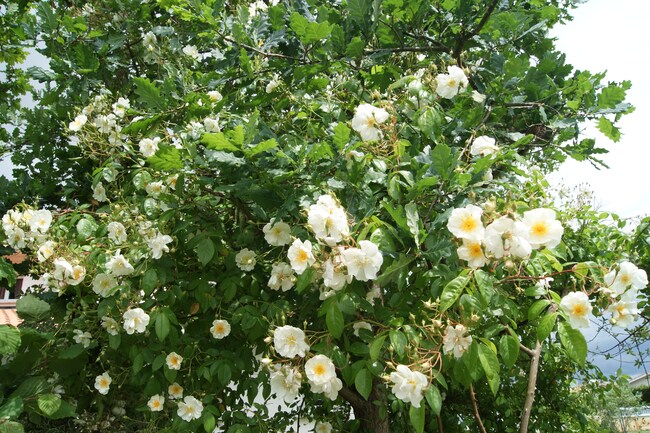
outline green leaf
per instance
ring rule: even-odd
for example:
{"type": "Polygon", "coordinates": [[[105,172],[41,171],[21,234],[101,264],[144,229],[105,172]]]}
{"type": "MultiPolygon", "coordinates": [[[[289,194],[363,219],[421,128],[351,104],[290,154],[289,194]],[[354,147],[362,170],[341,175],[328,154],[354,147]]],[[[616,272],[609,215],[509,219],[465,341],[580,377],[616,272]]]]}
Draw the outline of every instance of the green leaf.
{"type": "Polygon", "coordinates": [[[598,128],[602,133],[616,143],[620,140],[621,136],[620,130],[614,126],[612,122],[603,115],[598,122],[598,128]]]}
{"type": "Polygon", "coordinates": [[[5,421],[1,423],[0,424],[0,433],[24,433],[24,429],[23,425],[18,422],[12,421],[5,421]]]}
{"type": "Polygon", "coordinates": [[[528,311],[528,320],[533,321],[550,305],[550,301],[546,299],[540,299],[531,305],[528,311]]]}
{"type": "Polygon", "coordinates": [[[436,385],[430,384],[426,391],[425,396],[426,400],[430,407],[433,411],[436,416],[440,415],[442,404],[442,398],[439,390],[436,385]]]}
{"type": "Polygon", "coordinates": [[[9,262],[3,258],[0,257],[0,282],[4,279],[8,282],[7,287],[13,287],[16,285],[17,277],[17,273],[9,262]]]}
{"type": "Polygon", "coordinates": [[[16,328],[12,326],[8,325],[0,325],[0,353],[2,355],[15,353],[21,343],[21,338],[20,331],[16,328]]]}
{"type": "Polygon", "coordinates": [[[40,410],[48,417],[54,415],[59,409],[61,405],[61,398],[56,394],[42,394],[38,396],[37,404],[40,410]]]}
{"type": "Polygon", "coordinates": [[[202,135],[201,142],[204,144],[210,149],[221,151],[230,151],[235,152],[241,150],[227,139],[223,133],[219,132],[220,133],[207,133],[202,135]]]}
{"type": "Polygon", "coordinates": [[[369,348],[369,355],[371,360],[374,361],[378,359],[381,353],[382,348],[384,343],[386,339],[386,335],[381,335],[374,339],[372,343],[370,343],[369,348]]]}
{"type": "Polygon", "coordinates": [[[451,307],[456,301],[462,293],[465,287],[468,283],[470,279],[466,274],[461,274],[445,286],[442,293],[440,297],[440,313],[442,313],[451,307]]]}
{"type": "Polygon", "coordinates": [[[167,145],[161,145],[156,153],[148,158],[147,159],[148,164],[154,169],[168,171],[179,170],[184,167],[181,156],[180,150],[175,147],[167,145]]]}
{"type": "Polygon", "coordinates": [[[211,261],[215,253],[215,247],[213,241],[209,238],[205,238],[196,246],[195,250],[199,259],[199,260],[204,267],[211,261]]]}
{"type": "Polygon", "coordinates": [[[205,413],[203,417],[203,426],[205,431],[209,433],[213,432],[215,428],[216,424],[216,420],[213,414],[206,412],[205,413]]]}
{"type": "Polygon", "coordinates": [[[396,330],[390,330],[389,335],[391,345],[396,353],[400,356],[404,355],[407,343],[407,339],[404,333],[400,331],[396,330]]]}
{"type": "Polygon", "coordinates": [[[16,300],[16,311],[21,318],[27,321],[31,320],[36,321],[49,317],[50,305],[46,302],[38,298],[32,294],[27,294],[16,300]]]}
{"type": "Polygon", "coordinates": [[[587,354],[587,343],[581,331],[574,329],[566,322],[560,322],[558,325],[558,333],[562,344],[571,358],[575,361],[582,367],[584,367],[587,354]]]}
{"type": "Polygon", "coordinates": [[[67,348],[66,348],[59,352],[58,357],[61,359],[74,359],[86,351],[82,344],[75,344],[67,348]]]}
{"type": "Polygon", "coordinates": [[[411,234],[413,235],[416,245],[419,245],[419,217],[417,208],[417,204],[411,202],[405,206],[406,218],[407,225],[411,234]]]}
{"type": "Polygon", "coordinates": [[[443,143],[438,143],[431,152],[431,165],[440,177],[445,180],[449,178],[453,170],[455,163],[455,161],[451,154],[451,148],[443,143]]]}
{"type": "Polygon", "coordinates": [[[602,89],[601,93],[598,96],[598,108],[614,108],[625,100],[625,96],[626,92],[624,88],[614,83],[613,83],[602,89]]]}
{"type": "Polygon", "coordinates": [[[495,277],[488,273],[479,269],[474,271],[474,277],[480,292],[484,299],[486,303],[489,303],[492,297],[496,292],[494,288],[495,277]]]}
{"type": "Polygon", "coordinates": [[[327,327],[330,333],[333,337],[337,339],[341,337],[344,327],[344,319],[343,315],[340,310],[338,303],[332,302],[329,306],[326,313],[326,321],[327,327]]]}
{"type": "Polygon", "coordinates": [[[345,52],[347,57],[359,58],[363,56],[364,50],[366,46],[366,41],[355,35],[347,46],[345,52]]]}
{"type": "Polygon", "coordinates": [[[290,27],[296,34],[300,40],[305,45],[325,39],[329,36],[332,30],[332,26],[327,22],[312,22],[297,12],[293,12],[290,18],[290,27]]]}
{"type": "Polygon", "coordinates": [[[29,399],[43,392],[47,389],[50,389],[51,387],[47,382],[45,378],[41,376],[28,377],[30,378],[25,379],[11,395],[13,397],[20,397],[24,399],[29,399]]]}
{"type": "Polygon", "coordinates": [[[75,58],[78,69],[77,69],[80,73],[84,74],[96,71],[99,68],[100,64],[95,54],[95,50],[89,46],[85,44],[76,44],[74,50],[75,54],[75,58]]]}
{"type": "Polygon", "coordinates": [[[432,108],[429,108],[421,114],[418,118],[417,122],[418,126],[423,133],[430,138],[435,139],[435,137],[441,130],[441,126],[444,121],[444,117],[439,111],[432,108]]]}
{"type": "Polygon", "coordinates": [[[499,353],[505,365],[510,368],[515,364],[519,354],[520,346],[518,339],[510,335],[503,335],[499,342],[499,353]]]}
{"type": "Polygon", "coordinates": [[[269,139],[258,144],[249,150],[245,152],[246,156],[252,157],[260,153],[265,152],[269,150],[277,147],[279,145],[275,139],[269,139]]]}
{"type": "Polygon", "coordinates": [[[480,343],[478,346],[479,355],[479,359],[484,370],[491,390],[494,396],[497,394],[500,382],[499,370],[500,368],[498,359],[496,353],[486,345],[480,343]]]}
{"type": "Polygon", "coordinates": [[[76,412],[76,407],[64,400],[61,400],[59,409],[53,414],[48,418],[53,419],[60,419],[75,416],[76,412]]]}
{"type": "Polygon", "coordinates": [[[232,372],[229,364],[224,362],[221,362],[217,370],[217,377],[220,383],[224,386],[228,385],[230,382],[232,376],[232,372]]]}
{"type": "Polygon", "coordinates": [[[367,401],[372,390],[373,382],[373,377],[370,371],[365,368],[361,368],[357,373],[355,377],[355,387],[358,392],[363,396],[367,401]]]}
{"type": "Polygon", "coordinates": [[[76,229],[78,234],[77,238],[80,240],[85,240],[93,236],[97,230],[98,226],[94,219],[89,216],[84,217],[77,222],[76,229]]]}
{"type": "Polygon", "coordinates": [[[307,268],[302,274],[297,277],[296,286],[296,292],[301,293],[308,287],[312,284],[314,272],[314,268],[307,268]]]}
{"type": "Polygon", "coordinates": [[[5,402],[0,408],[0,419],[7,418],[12,419],[16,419],[22,414],[24,407],[22,398],[18,396],[8,398],[5,402]]]}
{"type": "Polygon", "coordinates": [[[244,126],[240,124],[231,131],[228,132],[228,139],[232,142],[237,146],[242,146],[244,143],[245,139],[245,135],[244,126]]]}
{"type": "Polygon", "coordinates": [[[157,273],[155,268],[150,268],[145,271],[142,277],[141,282],[141,287],[145,294],[145,296],[149,296],[154,290],[158,283],[158,278],[157,273]]]}
{"type": "Polygon", "coordinates": [[[343,150],[349,142],[351,130],[344,123],[340,122],[333,128],[334,132],[333,141],[336,146],[339,150],[343,150]]]}
{"type": "Polygon", "coordinates": [[[160,354],[153,359],[152,366],[152,371],[156,371],[160,369],[166,362],[166,355],[164,354],[160,354]]]}
{"type": "Polygon", "coordinates": [[[347,0],[348,8],[351,19],[363,28],[367,28],[370,21],[370,17],[369,15],[372,3],[370,0],[347,0]]]}
{"type": "Polygon", "coordinates": [[[540,341],[544,341],[551,333],[556,323],[557,313],[550,313],[542,317],[538,326],[537,331],[537,339],[540,341]]]}
{"type": "Polygon", "coordinates": [[[135,77],[133,81],[136,87],[135,89],[135,93],[138,97],[138,101],[145,105],[147,108],[160,110],[165,108],[164,100],[161,97],[159,89],[149,80],[147,78],[135,77]]]}
{"type": "Polygon", "coordinates": [[[162,343],[169,334],[171,328],[169,319],[164,311],[160,311],[156,318],[155,323],[155,331],[158,338],[162,343]]]}
{"type": "Polygon", "coordinates": [[[416,433],[423,433],[425,424],[425,405],[420,404],[420,408],[417,408],[411,404],[409,411],[409,417],[411,424],[415,428],[416,433]]]}

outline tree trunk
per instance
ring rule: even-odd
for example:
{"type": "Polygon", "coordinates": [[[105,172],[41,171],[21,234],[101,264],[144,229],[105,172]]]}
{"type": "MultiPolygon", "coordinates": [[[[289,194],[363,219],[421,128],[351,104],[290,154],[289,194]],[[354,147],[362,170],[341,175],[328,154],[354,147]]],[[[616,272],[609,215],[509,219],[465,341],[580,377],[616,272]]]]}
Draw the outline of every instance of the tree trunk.
{"type": "Polygon", "coordinates": [[[373,387],[368,400],[365,400],[359,393],[352,389],[345,386],[341,389],[340,394],[344,399],[350,403],[353,408],[355,419],[359,420],[361,424],[361,431],[365,433],[389,433],[389,420],[387,416],[381,419],[381,408],[386,406],[386,398],[384,392],[385,388],[374,381],[373,387]],[[373,404],[374,401],[378,401],[380,404],[373,404]]]}

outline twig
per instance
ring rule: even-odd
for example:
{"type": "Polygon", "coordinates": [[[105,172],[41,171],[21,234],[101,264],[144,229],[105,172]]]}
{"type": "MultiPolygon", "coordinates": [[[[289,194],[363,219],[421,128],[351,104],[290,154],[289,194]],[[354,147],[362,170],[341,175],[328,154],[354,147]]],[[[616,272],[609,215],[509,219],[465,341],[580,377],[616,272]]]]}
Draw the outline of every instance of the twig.
{"type": "Polygon", "coordinates": [[[482,29],[489,19],[494,10],[498,4],[500,0],[493,0],[486,10],[483,16],[477,26],[470,32],[462,35],[462,36],[458,41],[453,51],[456,60],[461,67],[462,63],[460,56],[466,42],[474,36],[479,34],[482,29]]]}
{"type": "Polygon", "coordinates": [[[303,63],[305,63],[303,59],[297,57],[289,56],[283,54],[263,51],[257,48],[237,41],[227,36],[222,36],[223,40],[244,48],[248,50],[252,51],[266,57],[273,57],[285,59],[292,60],[303,63]]]}
{"type": "Polygon", "coordinates": [[[367,54],[372,54],[382,52],[390,53],[413,52],[448,52],[446,47],[398,47],[396,48],[384,48],[370,49],[363,51],[367,54]]]}
{"type": "Polygon", "coordinates": [[[528,384],[524,406],[522,412],[519,433],[527,433],[533,404],[535,395],[537,377],[539,369],[539,365],[542,347],[542,343],[537,340],[535,350],[532,351],[530,368],[529,373],[528,384]]]}
{"type": "Polygon", "coordinates": [[[437,416],[437,421],[438,429],[439,433],[444,433],[443,430],[443,428],[442,419],[440,415],[437,416]]]}
{"type": "Polygon", "coordinates": [[[470,383],[469,391],[473,410],[474,416],[476,419],[479,429],[482,433],[487,433],[483,424],[479,413],[478,410],[475,393],[473,389],[473,387],[470,383]]]}

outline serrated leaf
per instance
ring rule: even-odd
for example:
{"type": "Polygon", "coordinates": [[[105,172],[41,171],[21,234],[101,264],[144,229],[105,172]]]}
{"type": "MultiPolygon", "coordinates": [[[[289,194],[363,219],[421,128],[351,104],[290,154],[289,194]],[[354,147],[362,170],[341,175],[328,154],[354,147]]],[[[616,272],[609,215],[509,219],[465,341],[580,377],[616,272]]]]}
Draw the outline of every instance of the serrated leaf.
{"type": "Polygon", "coordinates": [[[409,411],[409,417],[411,424],[417,433],[423,433],[425,424],[425,405],[421,404],[419,408],[417,408],[411,404],[409,411]]]}
{"type": "Polygon", "coordinates": [[[211,261],[215,253],[215,249],[213,241],[209,238],[205,238],[196,246],[195,250],[199,259],[199,260],[204,267],[211,261]]]}
{"type": "Polygon", "coordinates": [[[0,257],[0,281],[5,280],[7,281],[9,287],[14,287],[16,284],[18,274],[10,263],[3,258],[0,257]]]}
{"type": "Polygon", "coordinates": [[[170,331],[171,327],[169,319],[164,311],[160,311],[156,318],[155,323],[155,331],[158,338],[162,343],[168,335],[170,331]]]}
{"type": "Polygon", "coordinates": [[[441,408],[442,404],[442,397],[438,388],[434,385],[430,384],[425,393],[425,397],[427,402],[429,406],[433,411],[436,416],[440,415],[441,408]]]}
{"type": "Polygon", "coordinates": [[[400,331],[396,330],[390,330],[389,335],[391,345],[396,353],[400,356],[402,356],[405,354],[405,350],[407,343],[407,339],[404,333],[400,331]]]}
{"type": "Polygon", "coordinates": [[[386,335],[381,335],[373,340],[369,347],[369,356],[372,361],[374,361],[378,359],[381,353],[383,345],[386,339],[386,335]]]}
{"type": "Polygon", "coordinates": [[[348,44],[345,52],[347,57],[360,58],[364,54],[364,50],[366,46],[366,41],[357,36],[355,36],[348,44]]]}
{"type": "Polygon", "coordinates": [[[19,417],[22,413],[24,408],[23,400],[20,396],[15,396],[7,399],[1,407],[0,405],[0,419],[8,418],[11,419],[15,419],[19,417]]]}
{"type": "Polygon", "coordinates": [[[519,341],[514,337],[510,335],[503,335],[499,342],[499,353],[505,365],[510,369],[516,362],[519,354],[520,346],[519,341]]]}
{"type": "Polygon", "coordinates": [[[416,245],[419,245],[419,216],[416,204],[411,202],[406,205],[404,209],[406,214],[406,222],[410,232],[413,235],[416,245]]]}
{"type": "Polygon", "coordinates": [[[5,421],[1,423],[0,424],[0,433],[24,433],[24,428],[22,424],[18,422],[12,421],[5,421]]]}
{"type": "Polygon", "coordinates": [[[95,50],[89,46],[85,44],[76,44],[74,49],[77,71],[84,74],[96,71],[99,68],[100,64],[95,54],[95,50]]]}
{"type": "Polygon", "coordinates": [[[48,418],[53,419],[60,419],[74,416],[76,411],[76,407],[64,400],[61,400],[59,409],[53,414],[48,418]]]}
{"type": "Polygon", "coordinates": [[[445,180],[449,178],[454,167],[455,161],[452,156],[450,147],[443,143],[438,143],[430,153],[431,165],[440,177],[445,180]]]}
{"type": "Polygon", "coordinates": [[[349,142],[350,138],[351,130],[344,123],[340,122],[334,127],[334,132],[333,141],[336,146],[339,150],[343,150],[349,142]]]}
{"type": "Polygon", "coordinates": [[[159,90],[151,81],[146,78],[138,77],[134,77],[133,81],[136,87],[135,89],[135,93],[138,97],[138,101],[145,105],[148,108],[161,110],[165,108],[164,102],[159,90]]]}
{"type": "Polygon", "coordinates": [[[78,221],[76,225],[76,229],[78,234],[78,239],[85,240],[94,235],[95,231],[97,230],[98,226],[92,217],[83,217],[78,221]]]}
{"type": "Polygon", "coordinates": [[[355,377],[355,387],[358,392],[363,396],[367,401],[372,390],[373,382],[373,377],[370,371],[365,368],[361,368],[357,373],[355,377]]]}
{"type": "Polygon", "coordinates": [[[326,321],[327,327],[330,333],[333,337],[337,339],[341,337],[344,327],[344,319],[343,315],[340,310],[338,303],[332,302],[329,306],[326,313],[326,321]]]}
{"type": "Polygon", "coordinates": [[[557,313],[550,313],[542,317],[538,326],[537,331],[537,339],[540,341],[544,341],[551,333],[554,328],[556,321],[557,313]]]}
{"type": "Polygon", "coordinates": [[[444,288],[442,293],[440,297],[440,313],[444,312],[452,306],[456,301],[462,293],[469,281],[469,277],[466,275],[460,275],[448,283],[444,288]]]}
{"type": "Polygon", "coordinates": [[[16,328],[12,326],[8,325],[0,325],[0,354],[4,355],[8,354],[12,354],[16,352],[21,343],[21,336],[20,331],[16,328]]]}
{"type": "Polygon", "coordinates": [[[620,130],[614,126],[612,122],[603,115],[598,122],[598,128],[602,133],[616,143],[620,140],[621,136],[620,130]]]}
{"type": "Polygon", "coordinates": [[[265,152],[269,150],[277,147],[279,145],[275,139],[270,139],[259,143],[249,150],[248,149],[245,153],[247,157],[251,157],[263,152],[265,152]]]}
{"type": "Polygon", "coordinates": [[[54,415],[59,409],[61,405],[61,398],[56,394],[42,394],[38,396],[37,404],[40,410],[48,417],[54,415]]]}
{"type": "Polygon", "coordinates": [[[82,344],[77,343],[71,346],[60,351],[58,357],[61,359],[73,359],[84,353],[85,349],[82,344]]]}
{"type": "Polygon", "coordinates": [[[572,359],[582,367],[584,367],[588,349],[587,344],[582,332],[573,328],[567,322],[560,322],[558,325],[558,332],[562,345],[566,350],[570,357],[572,359]]]}
{"type": "Polygon", "coordinates": [[[50,305],[44,301],[31,294],[27,294],[16,300],[16,310],[20,318],[24,320],[41,320],[49,316],[50,309],[50,305]]]}
{"type": "Polygon", "coordinates": [[[204,144],[210,149],[221,151],[231,151],[233,152],[241,150],[229,141],[225,136],[224,133],[218,132],[220,133],[207,133],[202,135],[201,142],[204,144]]]}
{"type": "Polygon", "coordinates": [[[41,376],[28,377],[30,378],[25,379],[11,395],[13,397],[20,397],[24,399],[28,399],[37,395],[43,392],[48,389],[51,389],[51,387],[47,382],[45,378],[41,376]]]}
{"type": "Polygon", "coordinates": [[[165,145],[161,145],[156,153],[148,158],[147,159],[148,164],[154,169],[159,170],[168,171],[179,170],[183,168],[183,164],[180,151],[176,147],[165,145]]]}
{"type": "Polygon", "coordinates": [[[487,346],[483,344],[478,344],[478,353],[480,361],[484,371],[485,371],[487,380],[493,395],[497,394],[500,382],[499,372],[500,368],[497,356],[495,352],[487,346]]]}

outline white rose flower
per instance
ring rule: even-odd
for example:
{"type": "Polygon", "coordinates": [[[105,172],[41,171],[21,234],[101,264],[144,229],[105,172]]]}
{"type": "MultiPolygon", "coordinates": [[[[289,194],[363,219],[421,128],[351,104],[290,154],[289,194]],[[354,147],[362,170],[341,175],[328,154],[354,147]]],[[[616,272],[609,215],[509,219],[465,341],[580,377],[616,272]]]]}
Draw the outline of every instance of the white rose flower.
{"type": "Polygon", "coordinates": [[[10,209],[7,213],[3,215],[2,220],[2,224],[4,231],[9,231],[18,228],[18,224],[22,221],[22,213],[12,209],[10,209]]]}
{"type": "Polygon", "coordinates": [[[108,237],[113,243],[118,245],[126,242],[127,238],[127,233],[125,228],[123,224],[119,222],[112,222],[107,225],[108,233],[108,237]]]}
{"type": "Polygon", "coordinates": [[[169,252],[170,250],[167,244],[173,242],[173,238],[168,235],[164,235],[158,232],[153,238],[147,239],[147,246],[150,248],[152,257],[154,259],[161,259],[163,252],[169,252]]]}
{"type": "Polygon", "coordinates": [[[109,259],[106,264],[106,269],[111,273],[116,276],[121,276],[128,275],[134,272],[134,267],[128,262],[124,256],[117,251],[114,256],[109,259]]]}
{"type": "Polygon", "coordinates": [[[77,329],[76,329],[72,332],[75,334],[72,339],[76,342],[74,343],[82,344],[83,348],[88,348],[90,345],[92,341],[92,336],[89,332],[85,332],[81,330],[77,329]]]}
{"type": "Polygon", "coordinates": [[[308,223],[317,237],[324,240],[328,245],[333,246],[349,235],[349,228],[346,214],[344,209],[336,203],[335,199],[329,195],[321,195],[316,204],[310,206],[308,210],[308,223]]]}
{"type": "Polygon", "coordinates": [[[183,398],[183,392],[184,390],[182,386],[175,382],[168,387],[168,393],[170,397],[170,399],[179,399],[183,398]]]}
{"type": "Polygon", "coordinates": [[[369,240],[363,240],[359,242],[360,248],[351,248],[344,250],[341,254],[349,275],[360,281],[367,281],[375,279],[383,263],[383,257],[377,246],[369,240]]]}
{"type": "Polygon", "coordinates": [[[211,329],[212,336],[216,339],[222,339],[229,335],[231,331],[231,327],[228,321],[220,319],[217,319],[213,321],[211,329]]]}
{"type": "Polygon", "coordinates": [[[587,295],[583,292],[570,292],[561,299],[560,306],[562,310],[567,316],[572,327],[577,328],[587,328],[590,326],[589,317],[593,309],[587,295]]]}
{"type": "Polygon", "coordinates": [[[76,132],[80,131],[85,124],[86,124],[88,119],[86,115],[84,114],[78,114],[73,121],[69,123],[68,127],[71,131],[76,132]]]}
{"type": "Polygon", "coordinates": [[[383,123],[389,118],[388,112],[382,108],[377,108],[369,104],[364,103],[359,105],[355,110],[355,114],[352,120],[352,128],[359,133],[363,141],[371,141],[378,140],[382,137],[382,133],[376,126],[383,123]]]}
{"type": "Polygon", "coordinates": [[[464,336],[467,330],[463,324],[459,324],[454,327],[450,325],[447,326],[445,334],[443,338],[443,352],[446,354],[452,352],[455,358],[460,358],[469,348],[472,342],[472,335],[464,336]]]}
{"type": "Polygon", "coordinates": [[[484,241],[485,246],[488,253],[499,259],[509,254],[518,258],[526,258],[532,253],[532,248],[527,239],[523,236],[517,234],[525,232],[524,226],[521,222],[517,222],[507,217],[503,216],[494,220],[491,224],[486,227],[484,241]]]}
{"type": "Polygon", "coordinates": [[[415,408],[419,408],[423,395],[424,390],[428,387],[429,383],[425,375],[418,371],[411,371],[406,365],[398,365],[395,372],[390,373],[390,380],[393,384],[392,389],[391,389],[395,397],[407,403],[411,403],[415,408]]]}
{"type": "Polygon", "coordinates": [[[458,257],[462,260],[467,261],[469,266],[474,269],[477,269],[482,267],[487,263],[487,259],[484,254],[482,248],[481,243],[476,241],[469,241],[464,239],[462,240],[463,244],[457,250],[458,257]]]}
{"type": "Polygon", "coordinates": [[[179,355],[175,352],[172,352],[167,355],[166,360],[167,367],[171,370],[180,370],[181,364],[183,360],[183,357],[179,355]]]}
{"type": "Polygon", "coordinates": [[[93,198],[99,202],[103,202],[108,200],[107,199],[106,192],[102,182],[98,182],[96,186],[93,189],[93,198]]]}
{"type": "Polygon", "coordinates": [[[116,321],[112,318],[107,316],[103,316],[101,326],[106,330],[108,334],[115,336],[119,334],[119,325],[117,321],[116,321]]]}
{"type": "Polygon", "coordinates": [[[145,191],[148,193],[147,194],[155,198],[159,197],[160,194],[165,192],[165,186],[162,181],[156,181],[148,183],[145,187],[145,191]]]}
{"type": "Polygon", "coordinates": [[[551,249],[555,247],[561,242],[561,238],[564,230],[560,222],[555,219],[556,215],[553,210],[544,208],[539,208],[525,212],[522,221],[526,231],[527,239],[533,249],[544,247],[551,249]]]}
{"type": "Polygon", "coordinates": [[[280,399],[287,403],[292,403],[298,396],[302,381],[302,374],[296,369],[289,366],[282,366],[271,373],[270,378],[271,392],[275,394],[280,399]]]}
{"type": "Polygon", "coordinates": [[[154,51],[156,48],[157,42],[157,38],[155,34],[150,31],[143,35],[143,45],[147,51],[154,51]]]}
{"type": "Polygon", "coordinates": [[[342,386],[341,380],[337,378],[334,365],[328,357],[323,355],[317,355],[309,359],[305,364],[305,370],[307,378],[311,387],[311,391],[315,393],[322,393],[332,401],[336,399],[342,386]]]}
{"type": "Polygon", "coordinates": [[[244,248],[237,253],[235,257],[235,262],[238,267],[243,271],[249,272],[253,270],[256,263],[256,253],[246,248],[244,248]]]}
{"type": "Polygon", "coordinates": [[[306,353],[310,348],[309,344],[305,341],[305,333],[300,329],[292,326],[286,325],[275,329],[273,338],[275,351],[281,356],[288,358],[292,358],[296,356],[304,357],[306,353]]]}
{"type": "Polygon", "coordinates": [[[58,258],[53,261],[55,268],[51,275],[54,278],[59,281],[64,281],[70,278],[72,274],[72,266],[66,259],[58,258]]]}
{"type": "Polygon", "coordinates": [[[210,101],[215,103],[221,101],[223,98],[222,94],[218,91],[216,90],[212,90],[214,91],[209,91],[207,94],[210,100],[210,101]]]}
{"type": "Polygon", "coordinates": [[[479,155],[484,156],[496,154],[499,150],[499,148],[496,144],[496,139],[486,136],[480,136],[475,138],[470,149],[471,155],[479,155]]]}
{"type": "Polygon", "coordinates": [[[475,90],[473,90],[471,96],[474,102],[476,102],[480,104],[483,104],[484,103],[486,99],[486,95],[482,94],[479,92],[475,90]]]}
{"type": "Polygon", "coordinates": [[[337,291],[343,288],[348,283],[352,282],[352,276],[346,274],[342,256],[339,254],[331,257],[323,263],[323,285],[337,291]]]}
{"type": "Polygon", "coordinates": [[[304,241],[304,242],[299,239],[295,239],[291,246],[290,246],[287,254],[292,268],[299,276],[310,266],[315,262],[315,259],[312,252],[312,246],[309,240],[304,241]]]}
{"type": "Polygon", "coordinates": [[[272,220],[263,227],[263,232],[267,243],[272,246],[283,246],[291,243],[291,229],[289,225],[281,221],[275,222],[275,219],[270,219],[272,220]]]}
{"type": "Polygon", "coordinates": [[[622,300],[609,306],[607,312],[612,314],[611,322],[615,325],[622,328],[627,328],[633,325],[639,313],[636,302],[629,302],[622,300]]]}
{"type": "Polygon", "coordinates": [[[152,138],[145,138],[139,141],[139,149],[143,156],[147,158],[154,155],[158,150],[161,139],[160,137],[156,137],[152,138]]]}
{"type": "Polygon", "coordinates": [[[178,403],[177,415],[184,420],[188,422],[200,418],[203,410],[203,406],[201,402],[194,397],[190,396],[186,396],[183,401],[178,403]]]}
{"type": "Polygon", "coordinates": [[[105,395],[109,392],[110,385],[112,380],[108,372],[104,372],[103,374],[96,377],[94,386],[100,394],[105,395]]]}
{"type": "Polygon", "coordinates": [[[39,262],[43,263],[53,255],[54,249],[56,245],[54,241],[47,241],[40,246],[37,252],[37,258],[39,262]]]}
{"type": "Polygon", "coordinates": [[[95,125],[100,133],[108,134],[114,131],[117,124],[115,115],[111,113],[107,115],[98,115],[95,120],[95,125]]]}
{"type": "Polygon", "coordinates": [[[150,316],[144,312],[144,310],[140,308],[134,308],[126,311],[123,315],[124,322],[123,326],[129,336],[134,333],[141,333],[145,332],[147,326],[150,320],[150,316]]]}
{"type": "Polygon", "coordinates": [[[266,93],[272,93],[281,83],[281,82],[277,76],[276,76],[267,84],[265,89],[266,93]]]}
{"type": "Polygon", "coordinates": [[[71,285],[77,285],[81,283],[84,279],[86,274],[86,268],[80,265],[73,265],[72,268],[71,273],[69,277],[66,282],[71,285]]]}
{"type": "Polygon", "coordinates": [[[163,396],[156,394],[151,397],[148,402],[147,405],[153,413],[154,412],[158,412],[163,410],[165,398],[163,396]]]}
{"type": "Polygon", "coordinates": [[[113,112],[117,117],[122,118],[123,118],[126,113],[126,112],[130,107],[130,103],[127,99],[120,97],[117,102],[112,105],[113,112]]]}
{"type": "Polygon", "coordinates": [[[93,280],[93,291],[102,297],[106,297],[110,296],[114,293],[117,288],[118,284],[116,279],[110,275],[105,273],[97,274],[93,280]]]}
{"type": "Polygon", "coordinates": [[[291,289],[294,285],[296,281],[295,275],[290,265],[283,262],[273,263],[272,267],[271,276],[267,284],[270,289],[275,290],[281,290],[285,292],[291,289]]]}
{"type": "Polygon", "coordinates": [[[213,118],[207,117],[203,119],[203,125],[206,133],[216,133],[220,132],[219,119],[217,118],[213,118]]]}
{"type": "Polygon", "coordinates": [[[7,236],[7,243],[15,249],[21,249],[26,247],[25,231],[20,228],[16,227],[12,229],[5,231],[7,236]]]}
{"type": "Polygon", "coordinates": [[[648,284],[648,280],[646,272],[629,262],[625,261],[619,264],[618,271],[614,270],[605,275],[604,280],[610,290],[619,295],[623,294],[629,287],[639,290],[645,288],[648,284]]]}
{"type": "Polygon", "coordinates": [[[32,217],[29,222],[30,230],[34,232],[46,233],[48,230],[52,222],[52,213],[48,210],[38,210],[33,213],[32,217]]]}
{"type": "Polygon", "coordinates": [[[194,45],[188,45],[184,47],[183,46],[182,52],[186,55],[190,57],[195,60],[198,60],[201,56],[196,46],[194,45]]]}
{"type": "Polygon", "coordinates": [[[315,433],[332,433],[332,427],[331,423],[327,422],[319,422],[315,424],[315,430],[314,428],[315,433]]]}
{"type": "Polygon", "coordinates": [[[457,66],[453,65],[447,68],[448,72],[447,74],[438,74],[436,77],[436,92],[441,98],[451,99],[459,93],[463,91],[467,88],[469,82],[462,69],[457,66]]]}
{"type": "Polygon", "coordinates": [[[483,211],[480,207],[473,205],[469,205],[463,208],[457,208],[453,210],[449,218],[447,226],[448,230],[456,237],[473,241],[483,241],[485,230],[481,218],[483,211]]]}

